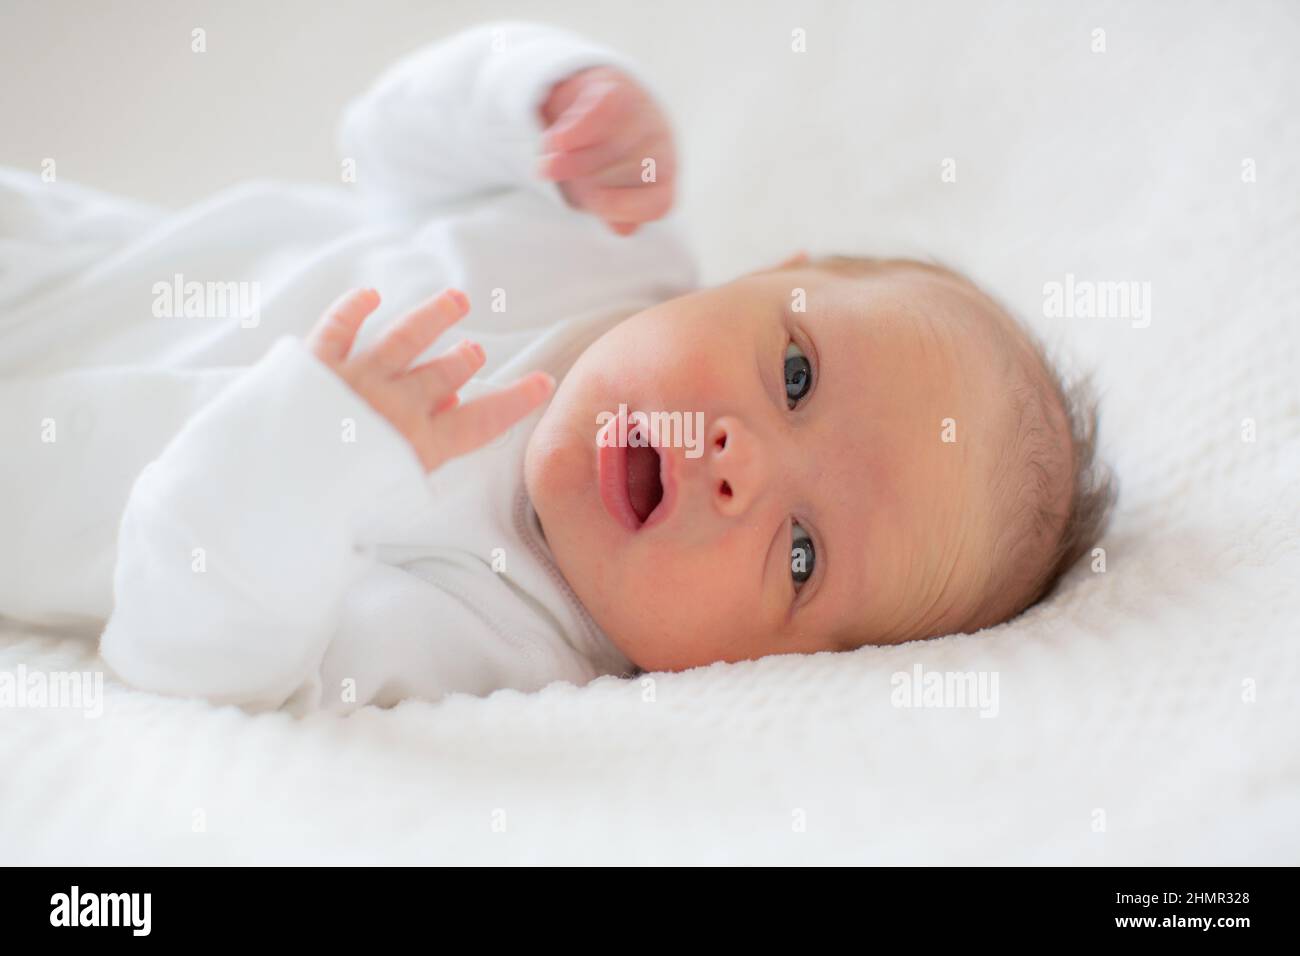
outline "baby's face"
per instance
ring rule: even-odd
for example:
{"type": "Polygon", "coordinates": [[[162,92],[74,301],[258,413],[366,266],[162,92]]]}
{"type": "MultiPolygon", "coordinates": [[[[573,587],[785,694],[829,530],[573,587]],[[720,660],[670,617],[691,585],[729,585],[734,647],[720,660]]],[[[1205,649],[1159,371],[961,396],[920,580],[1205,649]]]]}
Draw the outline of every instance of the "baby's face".
{"type": "MultiPolygon", "coordinates": [[[[702,664],[897,642],[951,631],[979,598],[990,537],[990,474],[1009,423],[999,398],[1000,356],[974,298],[949,279],[906,270],[860,279],[797,266],[752,275],[657,305],[622,322],[588,348],[563,380],[528,444],[526,486],[560,570],[599,626],[631,660],[649,670],[676,670],[702,664]],[[680,413],[681,432],[662,429],[656,449],[601,448],[597,432],[622,404],[630,411],[680,413]],[[704,435],[685,429],[702,414],[704,435]],[[675,437],[695,447],[665,447],[675,437]]],[[[617,439],[617,422],[603,433],[606,442],[617,439]]]]}

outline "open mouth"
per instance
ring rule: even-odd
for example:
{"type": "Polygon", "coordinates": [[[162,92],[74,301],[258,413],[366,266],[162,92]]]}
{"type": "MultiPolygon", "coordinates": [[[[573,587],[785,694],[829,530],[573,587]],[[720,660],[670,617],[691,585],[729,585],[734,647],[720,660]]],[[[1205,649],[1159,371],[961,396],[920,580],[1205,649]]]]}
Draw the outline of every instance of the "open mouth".
{"type": "Polygon", "coordinates": [[[643,524],[662,500],[663,490],[660,475],[660,455],[654,447],[627,447],[626,452],[626,487],[631,506],[639,521],[643,524]]]}
{"type": "Polygon", "coordinates": [[[619,419],[609,421],[598,437],[597,458],[597,472],[599,491],[602,502],[612,517],[629,530],[634,531],[657,523],[666,517],[673,500],[670,458],[649,444],[643,447],[631,442],[620,444],[618,440],[619,419]]]}

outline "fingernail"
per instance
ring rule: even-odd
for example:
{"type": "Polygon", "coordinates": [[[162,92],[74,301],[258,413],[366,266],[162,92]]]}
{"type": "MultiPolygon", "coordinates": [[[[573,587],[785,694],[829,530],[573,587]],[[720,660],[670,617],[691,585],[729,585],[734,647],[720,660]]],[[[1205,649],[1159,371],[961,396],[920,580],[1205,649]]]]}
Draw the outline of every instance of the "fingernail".
{"type": "Polygon", "coordinates": [[[448,289],[447,293],[457,304],[462,311],[468,309],[469,302],[467,296],[459,290],[455,289],[448,289]]]}
{"type": "Polygon", "coordinates": [[[472,353],[481,361],[485,360],[485,352],[483,348],[479,343],[469,340],[465,340],[463,346],[472,353]]]}

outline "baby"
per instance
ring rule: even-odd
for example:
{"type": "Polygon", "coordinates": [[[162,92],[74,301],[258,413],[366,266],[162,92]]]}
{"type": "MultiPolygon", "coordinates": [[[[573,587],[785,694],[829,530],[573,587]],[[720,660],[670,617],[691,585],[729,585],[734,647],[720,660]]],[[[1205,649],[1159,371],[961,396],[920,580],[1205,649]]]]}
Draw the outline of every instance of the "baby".
{"type": "MultiPolygon", "coordinates": [[[[132,371],[129,388],[70,371],[3,396],[16,432],[93,402],[130,418],[140,439],[115,446],[125,479],[118,502],[110,484],[96,496],[114,516],[113,594],[97,584],[81,609],[107,617],[100,650],[117,675],[139,688],[295,713],[517,688],[792,653],[846,650],[977,630],[1008,620],[1040,599],[1101,534],[1115,492],[1094,461],[1095,410],[1079,391],[1066,392],[1039,347],[996,302],[951,269],[909,260],[797,256],[716,288],[697,289],[689,256],[667,223],[678,179],[672,129],[636,65],[563,31],[529,24],[487,24],[405,60],[350,109],[343,133],[371,214],[400,225],[368,269],[403,260],[412,244],[456,260],[454,287],[379,321],[380,293],[366,286],[341,296],[310,329],[282,319],[273,342],[229,333],[177,342],[177,332],[89,335],[76,366],[148,353],[157,367],[132,371]],[[198,384],[177,374],[244,361],[252,365],[198,384]],[[673,430],[650,441],[647,420],[700,421],[702,431],[673,430]],[[479,318],[478,339],[444,349],[443,333],[479,318]],[[484,249],[498,256],[489,275],[475,269],[484,249]],[[454,152],[460,137],[474,139],[474,157],[454,152]]],[[[58,602],[28,552],[0,611],[39,621],[58,602]]],[[[2,489],[18,523],[54,478],[48,454],[28,460],[23,487],[2,489]]],[[[95,554],[81,523],[76,554],[95,554]]],[[[49,527],[23,538],[48,549],[49,527]]]]}
{"type": "MultiPolygon", "coordinates": [[[[988,296],[948,269],[913,261],[832,257],[811,263],[802,253],[781,266],[647,308],[604,334],[577,360],[530,436],[523,470],[527,491],[560,571],[605,634],[641,669],[669,670],[775,654],[849,650],[980,629],[1007,620],[1040,599],[1098,536],[1108,494],[1084,484],[1092,470],[1095,410],[1082,419],[1033,341],[988,296]],[[636,438],[615,446],[594,428],[603,410],[619,408],[699,411],[707,425],[702,456],[636,438]],[[794,292],[806,297],[806,311],[790,307],[794,292]]],[[[551,380],[538,376],[458,410],[455,391],[484,360],[481,351],[454,351],[414,371],[398,371],[468,308],[463,295],[453,290],[400,321],[374,351],[347,361],[351,339],[378,297],[365,290],[345,297],[313,332],[313,351],[406,436],[428,470],[485,442],[551,394],[551,380]]]]}

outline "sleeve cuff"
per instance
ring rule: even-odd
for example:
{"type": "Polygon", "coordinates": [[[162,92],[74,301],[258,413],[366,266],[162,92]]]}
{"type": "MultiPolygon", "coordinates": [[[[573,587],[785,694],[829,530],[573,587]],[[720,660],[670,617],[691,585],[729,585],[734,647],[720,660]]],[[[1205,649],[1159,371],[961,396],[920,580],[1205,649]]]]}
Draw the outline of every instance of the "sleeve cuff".
{"type": "Polygon", "coordinates": [[[359,540],[381,534],[391,518],[427,504],[430,492],[427,476],[414,450],[399,432],[331,370],[312,355],[301,340],[286,334],[240,379],[200,412],[176,440],[190,446],[167,457],[173,462],[184,462],[194,481],[208,483],[218,475],[225,487],[215,490],[227,499],[313,512],[345,516],[359,540]],[[184,442],[189,432],[203,435],[201,440],[184,442]]]}

